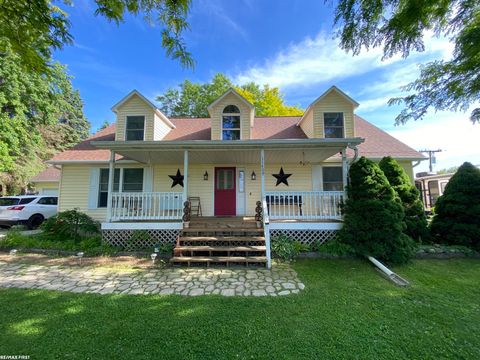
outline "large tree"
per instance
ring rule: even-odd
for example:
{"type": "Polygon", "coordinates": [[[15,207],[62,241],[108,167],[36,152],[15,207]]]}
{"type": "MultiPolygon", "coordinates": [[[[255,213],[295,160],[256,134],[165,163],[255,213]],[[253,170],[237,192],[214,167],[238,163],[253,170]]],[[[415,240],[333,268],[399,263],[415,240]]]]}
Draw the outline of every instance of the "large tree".
{"type": "Polygon", "coordinates": [[[9,46],[4,46],[5,51],[0,55],[0,175],[2,183],[6,184],[11,188],[17,188],[25,185],[32,176],[42,169],[44,160],[50,158],[53,154],[77,143],[88,135],[90,126],[83,113],[83,104],[78,91],[73,88],[65,67],[57,63],[52,63],[50,71],[42,75],[35,72],[27,72],[21,64],[20,56],[14,53],[9,46]]]}
{"type": "MultiPolygon", "coordinates": [[[[440,36],[448,36],[455,45],[453,58],[447,61],[439,60],[422,65],[420,77],[405,87],[408,95],[390,100],[390,104],[401,104],[405,106],[396,119],[396,123],[404,123],[410,119],[422,119],[430,108],[437,110],[466,110],[480,100],[480,2],[476,0],[454,0],[432,1],[406,0],[339,0],[336,10],[335,23],[341,26],[339,33],[342,47],[356,54],[371,47],[383,47],[384,59],[397,54],[407,57],[411,51],[424,51],[424,38],[428,30],[440,36]]],[[[480,108],[475,108],[471,113],[470,118],[472,122],[480,122],[480,108]]]]}
{"type": "Polygon", "coordinates": [[[255,106],[256,116],[275,116],[286,115],[297,116],[303,114],[303,110],[296,106],[289,106],[284,103],[284,99],[279,89],[275,87],[271,88],[267,85],[261,87],[253,82],[239,86],[235,86],[229,78],[223,74],[217,73],[210,82],[202,83],[193,83],[186,80],[177,87],[168,89],[161,95],[156,98],[161,104],[161,108],[168,116],[177,117],[209,117],[207,106],[232,87],[255,106]]]}
{"type": "MultiPolygon", "coordinates": [[[[49,65],[48,61],[53,51],[73,42],[73,37],[70,31],[70,25],[67,9],[75,3],[71,0],[30,0],[26,1],[12,0],[0,0],[0,37],[9,42],[13,52],[19,56],[20,63],[27,69],[41,73],[47,72],[49,65]]],[[[128,13],[138,16],[142,16],[146,21],[161,26],[161,43],[169,57],[180,60],[182,66],[193,67],[193,60],[191,55],[187,50],[181,34],[189,27],[186,19],[190,8],[191,0],[93,0],[96,6],[95,13],[117,24],[123,23],[128,13]]],[[[4,43],[0,43],[0,51],[5,51],[4,43]]]]}

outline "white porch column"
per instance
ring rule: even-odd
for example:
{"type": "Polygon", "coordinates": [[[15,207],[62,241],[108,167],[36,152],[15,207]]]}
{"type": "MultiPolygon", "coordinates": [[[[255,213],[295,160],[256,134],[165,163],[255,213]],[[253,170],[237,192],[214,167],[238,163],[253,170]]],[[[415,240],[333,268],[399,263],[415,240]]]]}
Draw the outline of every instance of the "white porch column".
{"type": "Polygon", "coordinates": [[[188,154],[189,156],[188,150],[185,150],[184,153],[184,166],[183,170],[184,176],[183,198],[183,202],[187,201],[188,197],[188,154]]]}
{"type": "Polygon", "coordinates": [[[114,182],[115,160],[115,153],[112,149],[111,151],[109,163],[109,172],[108,185],[107,206],[107,222],[111,222],[112,216],[112,197],[114,182]]]}
{"type": "Polygon", "coordinates": [[[262,202],[264,198],[265,200],[265,158],[264,149],[261,149],[260,153],[261,171],[261,200],[262,202]]]}
{"type": "Polygon", "coordinates": [[[343,182],[343,186],[345,192],[348,184],[348,163],[347,158],[346,149],[345,147],[342,151],[342,164],[343,182]]]}

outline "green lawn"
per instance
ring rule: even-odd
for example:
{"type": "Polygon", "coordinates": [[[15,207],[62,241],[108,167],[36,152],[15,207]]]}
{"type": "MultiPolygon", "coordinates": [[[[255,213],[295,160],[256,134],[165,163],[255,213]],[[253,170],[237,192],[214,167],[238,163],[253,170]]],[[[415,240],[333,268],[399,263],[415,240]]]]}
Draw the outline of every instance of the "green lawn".
{"type": "Polygon", "coordinates": [[[398,273],[411,281],[412,286],[406,289],[398,288],[386,281],[366,262],[350,260],[303,260],[293,265],[306,285],[306,290],[299,295],[275,298],[228,298],[216,296],[193,297],[161,296],[82,295],[58,292],[5,289],[0,290],[0,355],[25,354],[34,359],[150,359],[176,358],[221,359],[226,358],[273,359],[326,358],[397,359],[480,358],[480,260],[424,260],[396,269],[398,273]]]}

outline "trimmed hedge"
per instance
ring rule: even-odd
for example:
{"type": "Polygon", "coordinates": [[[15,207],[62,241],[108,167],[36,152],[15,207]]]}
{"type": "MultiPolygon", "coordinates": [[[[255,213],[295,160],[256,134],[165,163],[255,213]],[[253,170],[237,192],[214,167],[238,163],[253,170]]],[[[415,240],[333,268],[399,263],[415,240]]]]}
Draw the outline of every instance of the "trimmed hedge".
{"type": "Polygon", "coordinates": [[[414,185],[408,175],[396,160],[390,157],[385,157],[380,161],[379,165],[391,185],[398,195],[402,203],[404,209],[406,226],[405,233],[407,235],[418,242],[426,243],[430,242],[430,236],[426,216],[424,210],[423,204],[420,198],[420,192],[414,185]]]}
{"type": "Polygon", "coordinates": [[[373,256],[385,261],[399,264],[408,262],[416,252],[416,244],[410,237],[404,234],[406,226],[404,221],[405,215],[400,199],[389,183],[386,177],[378,165],[372,161],[363,157],[351,165],[349,173],[350,177],[350,183],[347,189],[348,197],[344,207],[344,225],[339,234],[340,241],[351,246],[357,254],[365,256],[373,256]]]}
{"type": "Polygon", "coordinates": [[[437,201],[435,205],[435,215],[431,224],[431,232],[438,243],[467,246],[480,251],[480,170],[466,161],[458,170],[448,183],[443,194],[437,201]]]}

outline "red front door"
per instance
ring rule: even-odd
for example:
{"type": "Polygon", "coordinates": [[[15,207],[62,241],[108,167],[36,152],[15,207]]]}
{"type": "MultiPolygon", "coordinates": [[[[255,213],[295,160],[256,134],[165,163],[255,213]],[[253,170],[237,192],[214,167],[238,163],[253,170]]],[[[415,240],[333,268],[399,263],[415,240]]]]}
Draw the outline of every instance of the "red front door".
{"type": "Polygon", "coordinates": [[[216,216],[236,216],[236,167],[221,168],[215,168],[215,195],[214,193],[215,210],[214,212],[216,216]]]}

